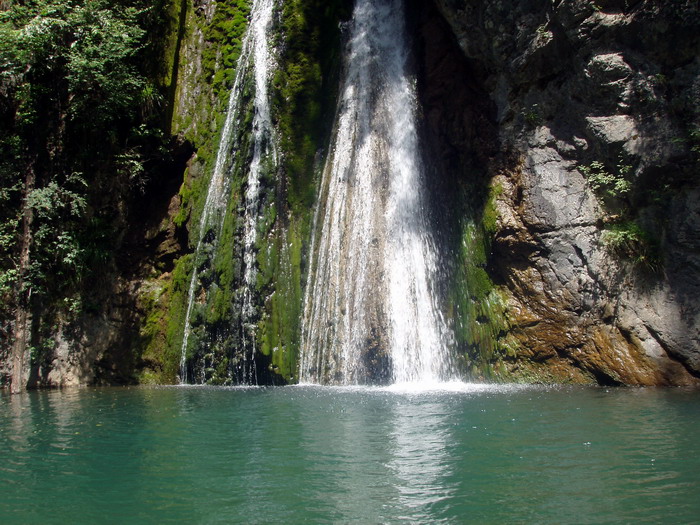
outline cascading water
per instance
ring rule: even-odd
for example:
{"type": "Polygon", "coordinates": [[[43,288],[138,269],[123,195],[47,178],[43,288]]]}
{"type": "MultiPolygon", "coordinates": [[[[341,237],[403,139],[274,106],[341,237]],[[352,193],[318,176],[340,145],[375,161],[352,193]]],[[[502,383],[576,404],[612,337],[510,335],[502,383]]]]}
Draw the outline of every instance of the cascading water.
{"type": "Polygon", "coordinates": [[[252,75],[254,90],[252,129],[248,131],[252,135],[253,151],[248,170],[244,201],[243,234],[243,258],[244,266],[241,317],[244,364],[243,379],[247,382],[256,383],[254,329],[252,321],[254,314],[252,291],[256,277],[255,258],[256,228],[260,214],[260,178],[264,163],[275,166],[277,156],[269,106],[268,85],[270,74],[274,61],[269,48],[269,34],[272,24],[275,0],[254,0],[251,9],[249,26],[243,41],[241,54],[237,62],[235,79],[229,98],[227,111],[216,159],[199,225],[199,238],[195,251],[195,264],[189,286],[181,350],[180,371],[180,383],[187,383],[187,350],[191,329],[191,317],[199,286],[199,269],[203,256],[212,261],[216,253],[217,241],[224,223],[226,205],[230,196],[231,154],[239,146],[236,142],[244,123],[243,92],[245,84],[252,75]],[[207,235],[213,235],[212,249],[203,254],[203,243],[207,235]]]}
{"type": "Polygon", "coordinates": [[[438,268],[426,210],[423,173],[416,122],[417,105],[414,82],[408,72],[408,46],[404,25],[403,0],[357,0],[353,16],[333,147],[325,169],[315,218],[311,265],[306,290],[301,347],[300,382],[350,384],[373,382],[436,382],[450,379],[455,375],[451,357],[451,333],[438,307],[435,290],[438,268]]]}
{"type": "Polygon", "coordinates": [[[269,74],[273,62],[268,45],[268,34],[272,19],[274,0],[261,0],[254,5],[254,14],[251,29],[254,50],[253,54],[255,89],[253,129],[253,156],[249,169],[245,199],[244,238],[244,283],[241,315],[243,330],[242,344],[245,356],[250,356],[245,361],[244,380],[249,383],[257,384],[257,373],[255,363],[256,344],[255,339],[255,325],[253,321],[255,314],[252,291],[255,285],[257,272],[255,264],[257,232],[257,225],[260,214],[260,178],[264,162],[277,165],[277,154],[270,111],[268,88],[269,74]],[[256,5],[261,7],[259,14],[255,10],[256,5]]]}

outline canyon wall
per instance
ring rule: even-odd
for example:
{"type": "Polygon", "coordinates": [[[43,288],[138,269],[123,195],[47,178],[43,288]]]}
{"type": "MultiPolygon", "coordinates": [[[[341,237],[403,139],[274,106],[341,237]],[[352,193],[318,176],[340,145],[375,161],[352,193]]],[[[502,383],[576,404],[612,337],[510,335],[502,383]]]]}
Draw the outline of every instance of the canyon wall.
{"type": "Polygon", "coordinates": [[[492,336],[502,342],[490,359],[498,362],[503,376],[544,380],[643,385],[665,384],[678,385],[697,384],[700,373],[700,200],[698,172],[700,152],[700,11],[696,2],[606,1],[500,1],[436,0],[439,15],[427,8],[420,23],[423,41],[424,92],[427,127],[442,155],[445,170],[465,179],[487,178],[497,215],[484,268],[506,304],[501,329],[492,336]],[[464,63],[457,68],[454,46],[459,46],[464,63]]]}

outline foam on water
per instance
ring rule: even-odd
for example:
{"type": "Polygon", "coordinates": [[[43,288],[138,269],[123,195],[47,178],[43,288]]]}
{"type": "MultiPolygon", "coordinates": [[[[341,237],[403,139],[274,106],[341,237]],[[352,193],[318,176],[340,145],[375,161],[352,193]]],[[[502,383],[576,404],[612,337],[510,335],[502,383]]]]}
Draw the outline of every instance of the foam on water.
{"type": "Polygon", "coordinates": [[[537,385],[515,384],[500,384],[472,383],[457,381],[437,381],[433,383],[420,383],[416,382],[396,383],[384,386],[372,385],[366,385],[322,386],[316,383],[300,383],[287,388],[318,389],[319,392],[339,392],[363,394],[382,393],[393,394],[401,396],[455,394],[509,393],[523,390],[544,389],[545,387],[537,385]]]}

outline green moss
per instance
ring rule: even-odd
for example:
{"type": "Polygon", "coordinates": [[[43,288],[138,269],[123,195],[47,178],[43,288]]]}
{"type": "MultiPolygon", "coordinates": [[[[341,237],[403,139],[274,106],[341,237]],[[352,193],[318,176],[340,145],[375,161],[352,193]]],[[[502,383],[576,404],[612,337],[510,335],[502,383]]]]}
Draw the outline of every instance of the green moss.
{"type": "Polygon", "coordinates": [[[514,339],[508,337],[507,302],[505,296],[492,281],[487,270],[492,238],[496,230],[498,217],[496,201],[504,189],[496,183],[489,188],[487,200],[477,211],[465,212],[461,227],[461,241],[451,300],[455,322],[455,335],[463,369],[473,377],[480,378],[498,379],[507,374],[501,360],[515,353],[516,347],[514,339]]]}
{"type": "Polygon", "coordinates": [[[215,94],[227,98],[235,75],[235,66],[242,49],[242,40],[247,26],[251,3],[247,0],[228,0],[216,2],[216,8],[211,23],[203,26],[203,34],[206,41],[216,45],[204,46],[202,54],[202,66],[204,73],[204,78],[212,78],[212,89],[215,94]]]}
{"type": "MultiPolygon", "coordinates": [[[[192,198],[192,188],[188,184],[184,183],[181,186],[179,193],[180,201],[180,207],[177,213],[172,219],[174,224],[178,227],[183,227],[189,218],[190,199],[192,198]]],[[[188,176],[188,169],[185,173],[185,180],[188,176]]]]}
{"type": "Polygon", "coordinates": [[[164,2],[160,15],[163,21],[162,23],[165,29],[163,32],[164,37],[159,44],[162,48],[162,58],[159,76],[157,79],[159,84],[167,89],[173,87],[173,83],[177,78],[177,72],[173,70],[178,64],[178,54],[180,49],[184,28],[180,29],[180,23],[186,19],[187,9],[187,1],[176,0],[172,1],[164,2]]]}
{"type": "MultiPolygon", "coordinates": [[[[185,105],[176,104],[171,123],[172,134],[179,133],[196,148],[197,154],[187,171],[179,193],[181,206],[173,221],[177,227],[186,227],[189,232],[189,246],[194,249],[203,233],[199,226],[217,153],[228,97],[235,73],[235,66],[241,51],[241,40],[246,28],[250,6],[248,0],[223,0],[217,2],[211,24],[186,1],[174,6],[171,15],[179,18],[181,25],[177,43],[174,36],[169,50],[183,54],[172,61],[179,70],[171,77],[177,79],[179,94],[173,99],[185,98],[185,105]],[[188,59],[184,50],[201,51],[201,77],[187,77],[188,59]],[[198,49],[196,40],[201,33],[205,42],[198,49]]],[[[177,262],[169,283],[159,302],[146,307],[148,321],[144,330],[145,344],[144,358],[151,368],[160,368],[157,376],[148,371],[143,380],[159,377],[165,382],[174,382],[178,372],[191,275],[196,263],[199,273],[198,294],[205,290],[207,298],[204,304],[195,304],[191,314],[192,330],[187,349],[188,358],[196,354],[200,339],[209,336],[206,332],[231,321],[235,269],[230,261],[235,251],[236,215],[240,192],[240,179],[231,183],[231,198],[226,211],[226,220],[217,239],[217,255],[211,263],[206,262],[206,253],[199,254],[195,263],[194,254],[182,258],[177,262]]],[[[212,374],[215,381],[222,381],[220,359],[212,374]]],[[[213,247],[205,243],[204,252],[213,251],[213,247]]],[[[239,166],[243,164],[243,159],[235,159],[239,166]]]]}
{"type": "Polygon", "coordinates": [[[166,276],[147,287],[140,297],[140,306],[146,313],[146,320],[140,330],[142,367],[139,377],[139,382],[173,383],[177,380],[182,342],[182,327],[186,313],[186,303],[189,286],[189,276],[193,261],[192,255],[186,255],[178,260],[169,281],[166,276]]]}
{"type": "Polygon", "coordinates": [[[541,363],[534,361],[518,361],[517,365],[513,366],[509,363],[503,363],[503,373],[502,377],[506,378],[510,382],[524,384],[555,384],[559,385],[564,384],[585,384],[596,385],[598,383],[592,375],[583,370],[578,370],[579,374],[574,376],[564,373],[558,373],[545,363],[541,363]]]}
{"type": "Polygon", "coordinates": [[[494,183],[489,188],[488,198],[484,207],[481,221],[486,235],[491,236],[496,232],[499,215],[496,205],[497,200],[503,193],[503,186],[499,183],[494,183]]]}
{"type": "Polygon", "coordinates": [[[270,357],[270,370],[288,381],[294,381],[296,374],[296,369],[299,350],[300,328],[303,301],[301,284],[302,274],[301,264],[302,260],[302,247],[301,230],[298,223],[291,223],[288,228],[278,228],[262,243],[258,258],[259,269],[258,285],[266,295],[263,315],[258,325],[258,334],[261,353],[270,357]]]}
{"type": "Polygon", "coordinates": [[[199,156],[208,167],[212,154],[215,150],[230,90],[234,80],[236,63],[240,55],[242,38],[247,27],[250,4],[249,0],[223,0],[216,2],[213,16],[209,24],[203,12],[196,11],[188,0],[182,0],[186,8],[185,15],[180,14],[183,28],[179,35],[177,50],[181,55],[175,61],[178,84],[173,91],[174,110],[171,120],[172,134],[180,133],[197,147],[199,156]],[[192,59],[200,62],[199,74],[196,78],[190,74],[192,59]],[[185,100],[184,104],[175,103],[180,99],[185,100]],[[195,56],[184,55],[185,50],[195,56]],[[197,41],[201,34],[202,42],[197,41]]]}
{"type": "Polygon", "coordinates": [[[282,14],[282,33],[286,44],[280,60],[280,66],[273,80],[273,98],[277,123],[281,138],[281,145],[286,154],[285,167],[288,177],[287,201],[292,211],[301,215],[307,214],[315,199],[314,161],[317,151],[325,146],[336,102],[338,73],[340,64],[340,36],[338,22],[350,15],[350,3],[344,0],[291,0],[284,3],[282,14]]]}
{"type": "Polygon", "coordinates": [[[273,81],[273,113],[280,139],[283,178],[275,181],[278,198],[273,206],[268,207],[259,226],[258,275],[257,290],[264,300],[263,312],[258,325],[258,341],[261,353],[269,358],[270,370],[287,381],[295,381],[299,349],[303,302],[302,283],[304,276],[303,255],[309,244],[313,207],[317,191],[318,170],[317,154],[329,142],[330,126],[335,108],[340,55],[339,20],[349,17],[350,3],[344,0],[290,0],[283,4],[280,39],[282,52],[273,81]]]}

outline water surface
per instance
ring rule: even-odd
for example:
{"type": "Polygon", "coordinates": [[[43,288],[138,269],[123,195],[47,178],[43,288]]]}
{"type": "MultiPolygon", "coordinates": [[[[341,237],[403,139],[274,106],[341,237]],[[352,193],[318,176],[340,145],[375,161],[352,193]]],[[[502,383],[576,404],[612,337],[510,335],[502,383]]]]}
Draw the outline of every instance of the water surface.
{"type": "Polygon", "coordinates": [[[700,518],[700,460],[696,451],[700,429],[700,392],[675,389],[528,388],[454,385],[446,390],[420,391],[398,387],[386,389],[310,387],[222,389],[194,387],[160,388],[113,388],[39,392],[0,396],[0,513],[3,523],[140,523],[148,522],[235,523],[514,523],[566,523],[657,522],[698,523],[700,518]]]}

